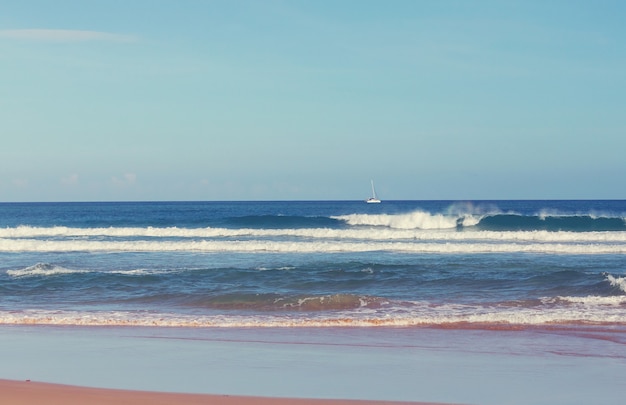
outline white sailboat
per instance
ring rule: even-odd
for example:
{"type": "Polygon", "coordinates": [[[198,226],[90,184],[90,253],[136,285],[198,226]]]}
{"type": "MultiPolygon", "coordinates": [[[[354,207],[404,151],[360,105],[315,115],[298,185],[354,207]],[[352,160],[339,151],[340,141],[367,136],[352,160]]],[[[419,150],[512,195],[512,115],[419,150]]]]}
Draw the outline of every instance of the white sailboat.
{"type": "Polygon", "coordinates": [[[373,180],[371,180],[372,193],[372,197],[366,200],[367,203],[381,203],[381,200],[377,198],[374,186],[373,180]]]}

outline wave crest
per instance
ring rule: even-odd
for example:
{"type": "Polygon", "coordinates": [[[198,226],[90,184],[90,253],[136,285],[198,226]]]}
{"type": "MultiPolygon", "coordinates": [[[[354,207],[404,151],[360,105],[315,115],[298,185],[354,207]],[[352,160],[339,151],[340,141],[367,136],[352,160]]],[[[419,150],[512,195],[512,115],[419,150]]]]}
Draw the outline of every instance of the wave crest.
{"type": "Polygon", "coordinates": [[[69,274],[84,273],[89,272],[85,270],[75,270],[69,269],[59,266],[47,263],[36,263],[38,264],[21,269],[7,270],[7,275],[14,277],[22,277],[45,276],[49,276],[69,274]]]}
{"type": "Polygon", "coordinates": [[[377,215],[365,214],[353,214],[334,217],[334,218],[345,221],[348,225],[355,226],[377,226],[403,230],[418,229],[426,230],[441,229],[454,229],[460,226],[466,227],[475,225],[480,222],[481,216],[466,214],[449,215],[441,214],[433,214],[422,211],[416,211],[411,213],[399,214],[381,214],[377,215]]]}
{"type": "Polygon", "coordinates": [[[308,311],[307,316],[294,315],[292,311],[286,313],[273,311],[253,315],[221,313],[200,315],[160,312],[132,311],[86,311],[48,310],[0,311],[0,325],[25,325],[126,326],[183,327],[388,327],[448,327],[456,325],[464,325],[468,327],[485,327],[490,329],[509,326],[574,325],[624,325],[626,297],[559,297],[543,300],[542,304],[519,308],[450,304],[438,305],[430,303],[405,302],[392,313],[368,307],[342,311],[308,311]],[[582,305],[584,311],[579,310],[582,305]]]}
{"type": "Polygon", "coordinates": [[[352,294],[313,295],[299,296],[283,296],[275,294],[253,294],[233,293],[211,297],[186,297],[181,300],[183,304],[193,307],[202,307],[215,310],[234,310],[273,311],[299,311],[314,312],[354,310],[366,308],[377,308],[387,301],[380,297],[358,295],[352,294]]]}
{"type": "MultiPolygon", "coordinates": [[[[363,252],[380,251],[414,253],[548,253],[571,254],[626,254],[626,244],[623,240],[615,241],[595,241],[591,244],[588,238],[578,239],[563,239],[541,238],[533,239],[533,234],[516,237],[497,238],[497,236],[481,238],[439,239],[434,236],[430,238],[415,238],[411,240],[392,241],[372,240],[367,242],[350,240],[284,241],[262,240],[238,241],[220,241],[204,240],[182,241],[51,241],[29,240],[0,240],[0,252],[75,252],[79,251],[94,252],[265,252],[298,253],[327,252],[363,252]]],[[[37,269],[30,271],[51,272],[60,272],[64,270],[37,269]]]]}
{"type": "Polygon", "coordinates": [[[606,277],[609,282],[610,282],[611,286],[619,289],[623,292],[626,293],[626,277],[615,277],[607,273],[606,277]]]}

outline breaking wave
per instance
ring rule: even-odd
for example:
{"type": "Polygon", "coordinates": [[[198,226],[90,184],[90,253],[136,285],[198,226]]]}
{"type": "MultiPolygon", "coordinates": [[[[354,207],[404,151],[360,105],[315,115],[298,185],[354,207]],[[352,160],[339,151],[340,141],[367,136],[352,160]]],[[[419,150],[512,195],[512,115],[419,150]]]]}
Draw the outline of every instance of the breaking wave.
{"type": "MultiPolygon", "coordinates": [[[[316,231],[310,232],[302,239],[265,238],[268,235],[250,234],[244,238],[236,238],[231,240],[203,238],[180,239],[172,240],[166,238],[146,239],[107,240],[74,238],[62,239],[50,239],[18,238],[14,239],[0,238],[0,252],[201,252],[274,252],[297,253],[326,252],[365,252],[378,251],[420,253],[511,253],[518,252],[541,253],[582,254],[626,254],[626,233],[575,233],[519,232],[500,233],[496,232],[480,232],[445,234],[438,233],[414,234],[397,234],[390,232],[379,234],[340,233],[334,232],[316,231]]],[[[38,269],[42,271],[63,271],[59,269],[38,269]]]]}
{"type": "Polygon", "coordinates": [[[187,296],[180,300],[181,305],[197,308],[232,311],[237,310],[272,311],[301,311],[310,312],[355,310],[362,308],[377,308],[384,304],[387,300],[379,297],[351,294],[311,295],[282,295],[274,293],[259,294],[255,293],[231,293],[211,296],[187,296]]]}
{"type": "Polygon", "coordinates": [[[441,229],[454,229],[461,226],[474,226],[480,222],[480,218],[473,215],[461,216],[454,216],[442,214],[433,214],[421,211],[417,211],[411,213],[390,215],[386,214],[373,215],[367,214],[354,214],[335,217],[343,221],[352,226],[371,226],[386,227],[394,229],[420,229],[424,230],[441,229]]]}
{"type": "Polygon", "coordinates": [[[38,263],[34,265],[27,267],[23,269],[7,270],[7,275],[14,277],[48,276],[71,274],[84,273],[89,272],[85,270],[77,270],[69,269],[59,266],[51,264],[45,263],[38,263]]]}
{"type": "Polygon", "coordinates": [[[33,277],[51,277],[63,275],[84,274],[92,273],[113,274],[139,276],[160,274],[173,272],[171,270],[149,269],[110,270],[106,271],[79,269],[70,269],[58,265],[47,263],[38,263],[34,265],[19,269],[10,269],[6,271],[7,275],[14,278],[33,277]]]}
{"type": "Polygon", "coordinates": [[[386,305],[385,311],[379,311],[376,307],[360,306],[356,309],[348,308],[336,311],[323,311],[316,314],[307,309],[307,316],[269,313],[249,315],[229,313],[225,314],[201,315],[139,311],[94,311],[46,310],[0,311],[0,324],[64,325],[87,326],[144,326],[167,327],[386,327],[443,327],[462,325],[489,328],[509,326],[527,326],[584,324],[589,325],[622,325],[626,316],[626,296],[612,297],[561,297],[543,300],[537,305],[503,307],[454,304],[437,305],[425,302],[401,303],[393,311],[386,305]]]}
{"type": "Polygon", "coordinates": [[[368,214],[355,214],[335,217],[352,226],[364,226],[385,227],[395,229],[419,229],[423,230],[475,228],[479,230],[494,231],[549,231],[556,232],[560,231],[579,232],[614,231],[626,231],[626,219],[622,217],[598,216],[589,214],[577,215],[550,215],[545,212],[534,215],[523,215],[515,213],[463,213],[459,212],[450,214],[434,214],[422,211],[418,211],[410,213],[389,215],[385,214],[372,215],[368,214]]]}
{"type": "MultiPolygon", "coordinates": [[[[605,231],[581,232],[536,230],[500,231],[478,230],[478,226],[466,231],[461,231],[439,228],[430,230],[397,228],[390,227],[392,222],[387,221],[385,227],[357,226],[344,229],[322,228],[286,229],[253,229],[153,227],[90,228],[44,227],[23,226],[0,229],[0,252],[108,252],[174,252],[178,251],[213,252],[285,252],[292,253],[389,251],[423,253],[500,253],[521,252],[575,254],[626,254],[626,231],[613,232],[605,231]]],[[[355,216],[350,220],[356,223],[373,225],[372,218],[377,221],[394,219],[408,225],[406,216],[355,216]]],[[[60,272],[64,269],[35,268],[31,271],[50,272],[60,272]]]]}
{"type": "Polygon", "coordinates": [[[615,277],[607,273],[606,277],[607,279],[610,283],[612,287],[617,288],[620,290],[624,293],[626,293],[626,277],[615,277]]]}

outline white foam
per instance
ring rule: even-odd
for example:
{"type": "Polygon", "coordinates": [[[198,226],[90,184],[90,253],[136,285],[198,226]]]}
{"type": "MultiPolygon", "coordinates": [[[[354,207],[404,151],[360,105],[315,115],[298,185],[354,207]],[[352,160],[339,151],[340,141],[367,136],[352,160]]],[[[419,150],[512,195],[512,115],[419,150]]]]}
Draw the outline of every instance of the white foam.
{"type": "MultiPolygon", "coordinates": [[[[59,226],[51,227],[41,227],[19,226],[12,228],[0,228],[0,238],[21,238],[44,237],[66,237],[101,236],[127,238],[128,237],[214,237],[223,236],[228,230],[217,228],[201,228],[155,227],[108,227],[86,228],[75,228],[59,226]]],[[[232,235],[244,235],[249,232],[246,230],[232,230],[232,235]]]]}
{"type": "Polygon", "coordinates": [[[14,277],[37,277],[45,276],[45,277],[69,274],[100,273],[115,274],[137,276],[171,273],[173,270],[153,269],[138,269],[120,270],[102,271],[94,270],[72,269],[65,268],[57,265],[45,263],[36,263],[38,264],[21,269],[12,269],[6,271],[7,275],[14,277]]]}
{"type": "Polygon", "coordinates": [[[626,277],[615,277],[607,273],[606,277],[607,279],[613,287],[617,287],[622,291],[626,293],[626,277]]]}
{"type": "Polygon", "coordinates": [[[374,309],[361,306],[354,310],[335,313],[323,312],[317,315],[276,315],[272,314],[256,315],[193,315],[139,311],[100,311],[96,312],[52,310],[0,311],[0,324],[62,325],[85,326],[143,326],[166,327],[348,327],[371,327],[392,326],[396,327],[433,326],[443,326],[456,324],[479,325],[518,325],[593,324],[610,324],[623,325],[626,318],[626,308],[622,305],[590,305],[586,302],[579,302],[573,305],[557,306],[548,306],[542,305],[529,308],[516,308],[500,309],[487,306],[445,305],[438,306],[426,303],[400,308],[378,312],[374,309]]]}
{"type": "Polygon", "coordinates": [[[582,297],[574,296],[559,296],[557,297],[544,299],[543,301],[546,303],[550,303],[563,302],[573,304],[580,304],[590,308],[590,307],[595,306],[620,306],[626,304],[626,296],[580,296],[582,297]]]}
{"type": "MultiPolygon", "coordinates": [[[[155,251],[241,252],[343,252],[390,251],[424,253],[475,253],[498,252],[505,253],[520,252],[574,254],[626,254],[626,232],[607,232],[491,231],[440,229],[444,226],[455,226],[455,217],[438,216],[422,213],[414,213],[405,215],[369,215],[347,216],[361,224],[385,223],[382,227],[369,226],[340,229],[319,228],[311,229],[252,229],[152,227],[93,228],[43,227],[24,226],[0,229],[0,252],[127,251],[150,252],[155,251]],[[416,224],[422,220],[424,227],[432,226],[437,229],[415,229],[416,224]]],[[[466,216],[465,221],[477,220],[466,216]]]]}
{"type": "Polygon", "coordinates": [[[129,270],[119,270],[107,271],[106,273],[114,274],[127,275],[136,276],[151,275],[155,275],[167,273],[171,273],[174,271],[170,270],[148,269],[133,269],[129,270]]]}
{"type": "Polygon", "coordinates": [[[69,269],[59,266],[43,263],[39,263],[23,269],[7,270],[7,275],[14,277],[44,276],[50,276],[66,274],[85,273],[89,271],[83,270],[75,270],[69,269]]]}
{"type": "Polygon", "coordinates": [[[510,241],[494,243],[484,242],[449,241],[445,240],[408,242],[402,241],[352,241],[348,240],[316,241],[237,240],[233,241],[215,240],[193,240],[173,241],[151,240],[100,241],[92,240],[49,240],[27,239],[0,239],[0,251],[7,252],[62,252],[75,251],[98,252],[256,252],[299,253],[328,252],[357,252],[380,251],[412,253],[551,253],[562,254],[626,254],[626,244],[580,243],[527,242],[521,243],[510,241]]]}
{"type": "Polygon", "coordinates": [[[417,211],[411,213],[390,215],[386,214],[373,215],[367,214],[355,214],[332,217],[344,221],[348,224],[354,226],[375,226],[388,227],[394,229],[455,229],[457,226],[457,221],[463,217],[438,214],[432,214],[421,211],[417,211]]]}
{"type": "Polygon", "coordinates": [[[58,239],[65,238],[84,239],[100,237],[112,238],[225,238],[248,237],[252,238],[281,237],[294,237],[324,239],[403,240],[440,240],[467,241],[476,240],[511,241],[579,242],[618,243],[626,243],[626,232],[573,232],[559,231],[555,232],[543,231],[463,231],[436,229],[427,230],[415,229],[392,229],[388,228],[374,229],[370,228],[348,229],[313,228],[299,229],[239,229],[217,228],[179,228],[175,227],[161,228],[148,227],[144,228],[78,228],[56,227],[47,228],[35,227],[19,227],[15,228],[0,228],[0,240],[21,239],[52,237],[58,239]]]}
{"type": "Polygon", "coordinates": [[[593,210],[586,212],[568,212],[556,209],[550,209],[544,208],[537,213],[537,215],[540,219],[544,220],[549,217],[555,217],[559,218],[570,217],[588,217],[592,219],[596,219],[605,218],[609,219],[620,218],[626,223],[626,219],[623,214],[619,215],[612,213],[595,210],[593,210]]]}

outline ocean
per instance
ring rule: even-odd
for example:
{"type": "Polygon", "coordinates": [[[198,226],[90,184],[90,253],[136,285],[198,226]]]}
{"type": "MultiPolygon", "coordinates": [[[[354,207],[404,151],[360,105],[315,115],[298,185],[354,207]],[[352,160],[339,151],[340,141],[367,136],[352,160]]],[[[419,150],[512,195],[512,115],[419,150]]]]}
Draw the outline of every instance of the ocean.
{"type": "Polygon", "coordinates": [[[397,400],[493,405],[622,404],[626,391],[623,381],[626,360],[626,201],[384,201],[379,205],[359,201],[264,201],[260,202],[164,202],[0,203],[0,378],[113,388],[255,396],[397,400]]]}
{"type": "Polygon", "coordinates": [[[379,205],[357,201],[168,202],[36,203],[0,203],[0,325],[23,325],[125,326],[216,328],[323,328],[327,327],[517,329],[531,327],[626,328],[626,201],[385,201],[379,205]]]}

